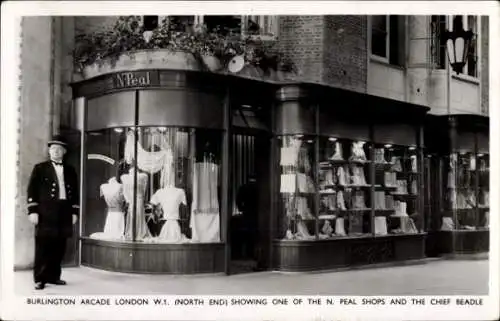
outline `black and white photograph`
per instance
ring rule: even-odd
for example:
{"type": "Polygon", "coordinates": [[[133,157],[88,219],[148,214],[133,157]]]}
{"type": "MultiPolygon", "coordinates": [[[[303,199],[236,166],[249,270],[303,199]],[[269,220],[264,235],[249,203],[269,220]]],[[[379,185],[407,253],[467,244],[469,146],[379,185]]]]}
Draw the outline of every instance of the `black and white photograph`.
{"type": "MultiPolygon", "coordinates": [[[[411,310],[456,308],[455,315],[435,314],[436,319],[476,318],[490,321],[500,316],[493,294],[498,296],[497,204],[490,197],[490,168],[496,175],[493,125],[494,91],[492,35],[498,31],[498,7],[484,3],[474,10],[431,11],[391,10],[391,0],[372,12],[343,10],[341,3],[310,14],[307,1],[290,1],[288,9],[300,4],[304,11],[267,11],[250,1],[224,1],[218,11],[206,3],[191,11],[173,2],[128,9],[100,10],[97,2],[79,2],[80,8],[46,15],[17,12],[15,40],[2,49],[2,69],[6,63],[14,73],[1,76],[16,106],[8,106],[2,98],[2,229],[3,299],[8,284],[20,305],[1,318],[23,320],[22,309],[84,309],[104,308],[111,314],[125,306],[143,311],[160,304],[149,296],[166,297],[163,305],[190,310],[192,319],[227,319],[227,315],[201,315],[195,308],[230,308],[234,319],[252,319],[244,310],[302,308],[301,320],[332,320],[341,314],[307,314],[316,304],[324,309],[376,309],[400,304],[411,310]],[[4,52],[14,47],[16,61],[5,62],[4,52]],[[252,8],[242,11],[235,2],[252,8]]],[[[99,316],[108,319],[140,318],[144,312],[99,316]]],[[[401,319],[395,307],[387,317],[401,319]]],[[[150,319],[171,319],[168,313],[150,319]]],[[[320,0],[312,8],[322,8],[320,0]]]]}

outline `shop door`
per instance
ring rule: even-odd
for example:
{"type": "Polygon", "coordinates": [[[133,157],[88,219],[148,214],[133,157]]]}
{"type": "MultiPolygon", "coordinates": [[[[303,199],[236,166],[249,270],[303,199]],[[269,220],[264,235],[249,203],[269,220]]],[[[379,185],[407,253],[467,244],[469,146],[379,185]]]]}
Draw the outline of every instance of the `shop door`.
{"type": "Polygon", "coordinates": [[[230,191],[233,204],[230,209],[229,227],[231,255],[230,274],[250,272],[265,269],[268,265],[269,238],[270,201],[270,177],[269,173],[270,155],[270,139],[266,134],[246,132],[242,129],[234,129],[232,140],[231,171],[231,178],[230,191]]]}

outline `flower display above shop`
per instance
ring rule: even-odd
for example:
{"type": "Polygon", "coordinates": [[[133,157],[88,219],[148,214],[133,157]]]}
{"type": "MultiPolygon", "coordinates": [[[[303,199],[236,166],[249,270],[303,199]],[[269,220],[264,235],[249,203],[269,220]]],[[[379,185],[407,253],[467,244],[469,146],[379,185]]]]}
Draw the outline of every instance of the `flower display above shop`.
{"type": "Polygon", "coordinates": [[[264,40],[253,34],[251,29],[244,35],[226,26],[217,26],[209,30],[205,24],[199,24],[187,23],[181,19],[164,18],[153,30],[146,32],[142,16],[121,16],[117,21],[112,29],[79,35],[76,39],[74,54],[75,67],[81,71],[86,67],[93,65],[114,64],[121,56],[141,51],[165,50],[174,53],[181,53],[190,54],[198,62],[201,69],[213,72],[232,73],[253,78],[259,78],[273,80],[293,79],[296,72],[294,64],[280,52],[276,42],[264,40]]]}

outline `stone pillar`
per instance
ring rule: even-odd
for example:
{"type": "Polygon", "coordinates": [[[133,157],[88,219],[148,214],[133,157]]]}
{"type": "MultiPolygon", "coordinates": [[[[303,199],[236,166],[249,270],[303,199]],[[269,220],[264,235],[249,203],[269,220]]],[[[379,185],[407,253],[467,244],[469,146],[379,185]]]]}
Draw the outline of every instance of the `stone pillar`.
{"type": "Polygon", "coordinates": [[[28,268],[32,266],[34,258],[34,252],[33,227],[28,220],[26,208],[26,188],[33,166],[38,162],[45,160],[47,156],[47,149],[46,144],[53,131],[53,111],[51,102],[52,94],[52,29],[52,17],[24,17],[22,21],[22,35],[20,89],[20,96],[19,151],[18,160],[16,209],[15,218],[15,255],[14,262],[15,268],[28,268]]]}
{"type": "Polygon", "coordinates": [[[429,86],[431,62],[429,43],[430,33],[430,24],[429,17],[424,15],[418,15],[414,16],[408,16],[408,47],[407,54],[407,102],[428,106],[429,86]]]}
{"type": "Polygon", "coordinates": [[[57,96],[55,98],[59,105],[59,114],[60,116],[59,129],[64,132],[68,127],[71,127],[71,122],[73,110],[73,103],[72,90],[70,84],[74,81],[73,76],[74,71],[73,52],[75,41],[75,17],[68,16],[66,17],[59,17],[56,30],[56,40],[57,38],[55,53],[56,53],[55,60],[56,61],[54,73],[59,75],[55,84],[57,96]]]}

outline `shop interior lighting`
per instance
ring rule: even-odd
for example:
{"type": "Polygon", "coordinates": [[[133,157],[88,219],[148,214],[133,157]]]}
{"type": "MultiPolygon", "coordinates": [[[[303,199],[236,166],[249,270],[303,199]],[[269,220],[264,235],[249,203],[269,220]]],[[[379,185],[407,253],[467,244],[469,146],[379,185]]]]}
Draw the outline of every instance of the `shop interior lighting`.
{"type": "Polygon", "coordinates": [[[336,142],[337,140],[337,138],[335,137],[329,137],[328,140],[332,142],[336,142]]]}
{"type": "Polygon", "coordinates": [[[484,155],[485,154],[481,153],[476,156],[480,157],[483,157],[484,155]]]}
{"type": "Polygon", "coordinates": [[[390,148],[394,145],[390,144],[385,144],[384,147],[386,148],[390,148]]]}
{"type": "Polygon", "coordinates": [[[114,128],[114,131],[118,133],[122,133],[123,132],[123,128],[114,128]]]}
{"type": "Polygon", "coordinates": [[[411,151],[416,150],[416,147],[414,146],[410,146],[409,149],[411,151]]]}

